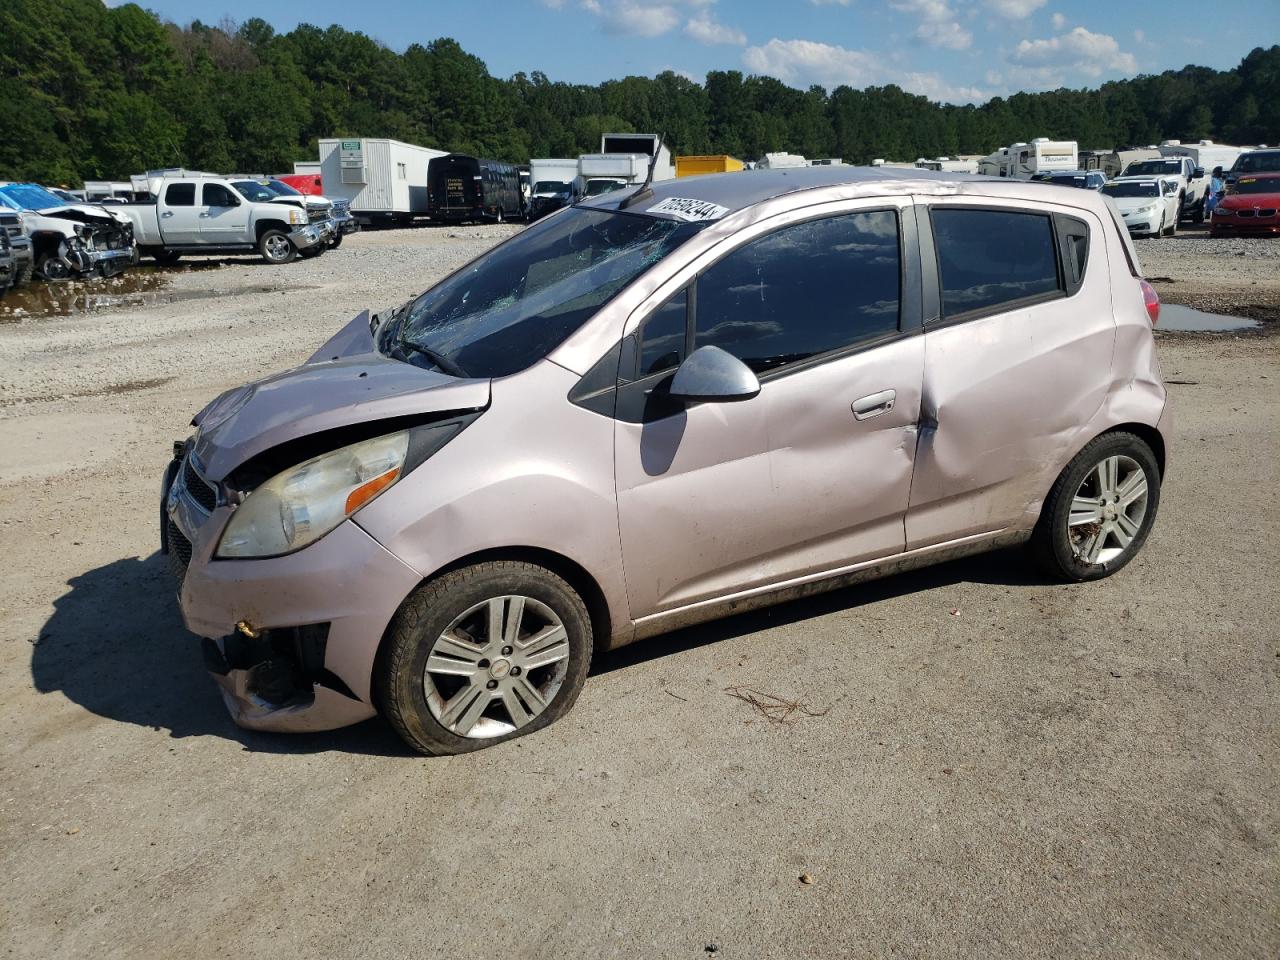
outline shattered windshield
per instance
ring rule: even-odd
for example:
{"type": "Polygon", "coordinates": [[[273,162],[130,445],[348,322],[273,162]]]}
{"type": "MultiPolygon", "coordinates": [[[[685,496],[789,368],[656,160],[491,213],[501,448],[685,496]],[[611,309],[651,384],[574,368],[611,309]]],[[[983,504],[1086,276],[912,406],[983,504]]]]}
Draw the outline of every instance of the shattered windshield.
{"type": "Polygon", "coordinates": [[[490,378],[516,373],[542,358],[579,328],[616,294],[706,225],[588,208],[574,208],[530,228],[418,297],[410,306],[383,350],[415,363],[417,354],[451,375],[490,378]]]}
{"type": "Polygon", "coordinates": [[[9,205],[19,209],[38,211],[55,207],[65,206],[66,202],[44,188],[35,184],[14,183],[0,187],[0,195],[11,201],[9,205]]]}

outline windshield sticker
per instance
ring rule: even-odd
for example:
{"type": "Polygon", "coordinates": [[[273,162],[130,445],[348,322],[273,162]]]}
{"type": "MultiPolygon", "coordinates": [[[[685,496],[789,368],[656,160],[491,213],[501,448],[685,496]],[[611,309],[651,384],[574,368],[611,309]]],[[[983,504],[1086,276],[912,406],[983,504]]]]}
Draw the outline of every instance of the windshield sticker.
{"type": "Polygon", "coordinates": [[[669,215],[688,222],[717,219],[729,212],[727,207],[701,200],[673,197],[664,200],[646,209],[647,213],[669,215]]]}

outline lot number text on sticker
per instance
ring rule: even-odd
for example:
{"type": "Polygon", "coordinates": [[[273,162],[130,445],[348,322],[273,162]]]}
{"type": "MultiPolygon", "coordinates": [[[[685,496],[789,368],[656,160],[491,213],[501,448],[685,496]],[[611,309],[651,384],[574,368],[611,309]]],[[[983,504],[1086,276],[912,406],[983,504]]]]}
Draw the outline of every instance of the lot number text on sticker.
{"type": "Polygon", "coordinates": [[[666,214],[687,221],[697,221],[718,219],[728,212],[728,208],[720,205],[700,200],[673,197],[664,200],[653,206],[647,208],[646,212],[653,214],[666,214]]]}

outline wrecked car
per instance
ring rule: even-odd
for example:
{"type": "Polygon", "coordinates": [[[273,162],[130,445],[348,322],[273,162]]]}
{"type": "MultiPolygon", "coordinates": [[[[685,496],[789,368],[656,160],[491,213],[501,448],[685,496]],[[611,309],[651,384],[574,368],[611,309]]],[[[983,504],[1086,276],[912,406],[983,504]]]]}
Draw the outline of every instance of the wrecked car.
{"type": "Polygon", "coordinates": [[[138,260],[132,225],[127,218],[105,208],[89,204],[70,204],[37,184],[0,182],[0,205],[22,212],[23,226],[31,242],[35,275],[45,280],[83,279],[97,275],[111,276],[119,273],[138,260]]]}
{"type": "Polygon", "coordinates": [[[17,288],[31,283],[34,271],[34,260],[31,241],[25,231],[23,214],[0,204],[0,232],[4,232],[14,263],[10,284],[17,288]]]}
{"type": "Polygon", "coordinates": [[[920,170],[831,166],[640,185],[572,206],[542,220],[396,308],[355,317],[300,366],[222,394],[193,417],[194,434],[176,443],[162,482],[162,547],[178,580],[180,609],[236,723],[276,732],[330,729],[382,714],[413,749],[434,754],[462,753],[536,731],[567,713],[584,685],[593,655],[682,626],[927,564],[1022,543],[1053,579],[1089,582],[1118,572],[1139,552],[1158,514],[1169,421],[1152,332],[1160,303],[1140,272],[1128,231],[1098,192],[920,170]]]}

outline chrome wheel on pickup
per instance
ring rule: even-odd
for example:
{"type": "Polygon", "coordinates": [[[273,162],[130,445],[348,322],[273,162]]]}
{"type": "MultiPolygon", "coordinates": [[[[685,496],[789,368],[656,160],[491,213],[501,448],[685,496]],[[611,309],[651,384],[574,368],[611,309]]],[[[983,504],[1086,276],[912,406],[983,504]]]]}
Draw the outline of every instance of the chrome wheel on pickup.
{"type": "Polygon", "coordinates": [[[287,234],[279,230],[269,230],[264,232],[259,241],[259,252],[268,263],[277,264],[285,264],[291,262],[297,254],[297,250],[287,234]]]}

